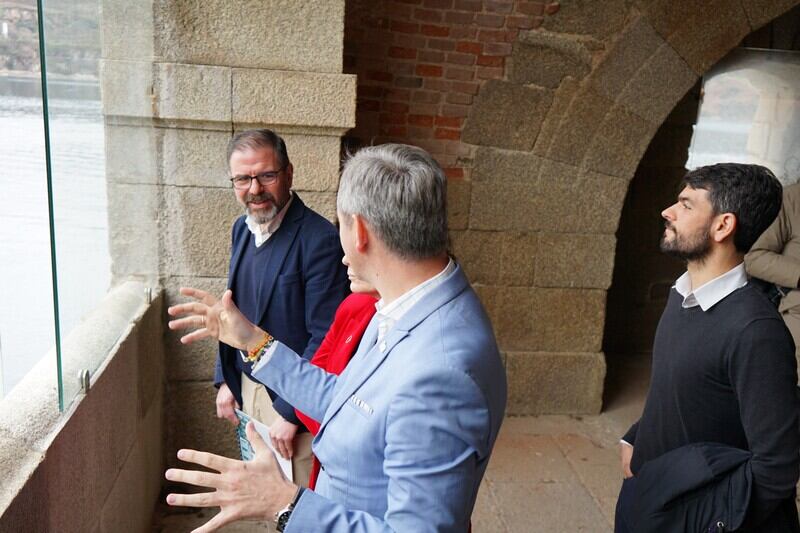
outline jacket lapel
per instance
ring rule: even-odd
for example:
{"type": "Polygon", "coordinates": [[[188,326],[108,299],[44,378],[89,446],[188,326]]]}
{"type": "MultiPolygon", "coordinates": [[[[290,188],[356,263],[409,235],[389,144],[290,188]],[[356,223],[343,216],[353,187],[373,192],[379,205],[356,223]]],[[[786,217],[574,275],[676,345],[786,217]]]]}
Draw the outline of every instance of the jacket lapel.
{"type": "Polygon", "coordinates": [[[304,205],[295,193],[294,197],[287,213],[279,228],[271,238],[273,248],[262,276],[259,288],[259,306],[261,310],[256,324],[261,324],[264,319],[268,309],[271,296],[285,260],[300,227],[300,222],[304,215],[305,211],[304,205]]]}
{"type": "Polygon", "coordinates": [[[250,234],[244,221],[244,216],[240,219],[242,222],[238,232],[238,237],[233,246],[230,267],[230,271],[228,277],[228,283],[227,288],[232,289],[234,280],[244,251],[247,244],[249,242],[250,234]]]}

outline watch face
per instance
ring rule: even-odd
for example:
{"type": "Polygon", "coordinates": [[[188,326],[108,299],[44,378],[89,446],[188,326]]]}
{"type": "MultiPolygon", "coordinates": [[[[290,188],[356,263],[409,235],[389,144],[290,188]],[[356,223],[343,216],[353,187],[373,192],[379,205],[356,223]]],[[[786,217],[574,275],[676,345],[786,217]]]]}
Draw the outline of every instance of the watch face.
{"type": "Polygon", "coordinates": [[[286,510],[279,515],[276,526],[276,529],[279,533],[283,532],[288,522],[291,515],[291,510],[286,510]]]}

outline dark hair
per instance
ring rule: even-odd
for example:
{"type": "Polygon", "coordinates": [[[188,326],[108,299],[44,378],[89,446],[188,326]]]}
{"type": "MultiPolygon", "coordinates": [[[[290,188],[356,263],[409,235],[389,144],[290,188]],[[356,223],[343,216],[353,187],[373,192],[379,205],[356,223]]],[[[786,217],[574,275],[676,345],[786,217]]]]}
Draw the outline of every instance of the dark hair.
{"type": "Polygon", "coordinates": [[[290,164],[285,142],[281,137],[271,130],[267,129],[252,129],[236,133],[230,140],[227,147],[227,164],[230,165],[230,160],[233,153],[237,151],[242,151],[248,149],[255,150],[265,148],[269,148],[273,150],[277,156],[277,162],[280,169],[286,168],[290,164]]]}
{"type": "Polygon", "coordinates": [[[737,223],[733,242],[738,252],[747,253],[752,245],[777,217],[782,201],[782,185],[769,169],[761,165],[733,163],[720,163],[698,168],[686,174],[681,183],[681,188],[687,186],[693,189],[703,189],[707,191],[715,215],[726,213],[731,213],[735,215],[737,223]]]}

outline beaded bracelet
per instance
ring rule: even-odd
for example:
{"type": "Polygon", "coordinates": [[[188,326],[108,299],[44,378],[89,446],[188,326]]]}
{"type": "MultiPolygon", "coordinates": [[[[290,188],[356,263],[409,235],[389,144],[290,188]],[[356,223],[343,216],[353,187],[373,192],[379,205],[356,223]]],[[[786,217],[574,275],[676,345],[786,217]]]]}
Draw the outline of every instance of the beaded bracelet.
{"type": "Polygon", "coordinates": [[[259,360],[262,356],[271,346],[275,340],[270,334],[265,332],[262,339],[255,348],[249,351],[247,355],[246,362],[250,362],[254,364],[259,360]]]}

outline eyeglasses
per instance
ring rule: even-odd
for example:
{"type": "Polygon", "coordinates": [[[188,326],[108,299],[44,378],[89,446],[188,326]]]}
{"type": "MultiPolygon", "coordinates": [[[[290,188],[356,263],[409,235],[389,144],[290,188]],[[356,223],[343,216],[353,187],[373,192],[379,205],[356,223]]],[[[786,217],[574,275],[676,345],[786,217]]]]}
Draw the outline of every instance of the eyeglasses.
{"type": "Polygon", "coordinates": [[[281,169],[276,171],[270,171],[264,172],[255,176],[251,176],[241,175],[230,178],[231,183],[235,189],[243,190],[250,189],[253,179],[257,179],[260,185],[265,186],[273,184],[278,178],[280,174],[285,169],[281,169]]]}

